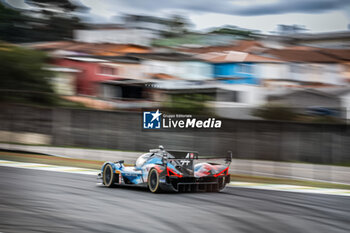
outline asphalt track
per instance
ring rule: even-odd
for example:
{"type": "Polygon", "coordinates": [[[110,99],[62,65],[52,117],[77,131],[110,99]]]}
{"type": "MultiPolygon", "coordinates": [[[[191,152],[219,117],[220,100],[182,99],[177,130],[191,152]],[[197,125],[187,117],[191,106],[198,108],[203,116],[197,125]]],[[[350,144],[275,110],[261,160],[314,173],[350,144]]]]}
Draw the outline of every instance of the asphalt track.
{"type": "Polygon", "coordinates": [[[223,193],[173,193],[153,194],[142,188],[106,188],[102,186],[96,185],[97,181],[94,176],[4,167],[0,167],[0,232],[135,232],[139,233],[150,232],[208,232],[212,233],[221,232],[324,232],[330,233],[343,232],[350,232],[350,197],[316,194],[307,194],[238,188],[227,188],[223,193]]]}

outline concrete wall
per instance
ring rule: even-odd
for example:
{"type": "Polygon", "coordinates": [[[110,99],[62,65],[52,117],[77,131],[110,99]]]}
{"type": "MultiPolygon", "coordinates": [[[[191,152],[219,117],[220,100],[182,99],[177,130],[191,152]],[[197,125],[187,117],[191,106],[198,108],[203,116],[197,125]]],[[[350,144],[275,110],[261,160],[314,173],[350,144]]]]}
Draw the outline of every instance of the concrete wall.
{"type": "Polygon", "coordinates": [[[141,113],[99,111],[89,110],[56,109],[13,106],[3,106],[0,115],[0,130],[9,132],[34,133],[50,136],[53,145],[119,149],[123,150],[146,151],[150,148],[155,148],[160,144],[172,149],[197,150],[202,154],[209,155],[225,155],[228,150],[232,150],[235,158],[246,159],[257,159],[281,161],[299,161],[321,163],[339,163],[350,162],[350,130],[346,125],[331,125],[288,123],[284,123],[261,121],[229,120],[223,120],[224,130],[220,131],[187,130],[175,131],[142,131],[141,113]]]}

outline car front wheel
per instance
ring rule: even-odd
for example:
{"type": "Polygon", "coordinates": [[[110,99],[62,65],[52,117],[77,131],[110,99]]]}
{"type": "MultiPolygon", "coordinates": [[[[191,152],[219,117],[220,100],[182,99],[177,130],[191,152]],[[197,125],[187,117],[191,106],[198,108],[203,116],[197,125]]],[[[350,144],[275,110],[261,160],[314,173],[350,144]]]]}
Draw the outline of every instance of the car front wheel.
{"type": "Polygon", "coordinates": [[[115,175],[113,171],[113,169],[111,165],[112,164],[108,164],[104,167],[103,174],[103,184],[108,187],[113,187],[115,182],[115,175]]]}

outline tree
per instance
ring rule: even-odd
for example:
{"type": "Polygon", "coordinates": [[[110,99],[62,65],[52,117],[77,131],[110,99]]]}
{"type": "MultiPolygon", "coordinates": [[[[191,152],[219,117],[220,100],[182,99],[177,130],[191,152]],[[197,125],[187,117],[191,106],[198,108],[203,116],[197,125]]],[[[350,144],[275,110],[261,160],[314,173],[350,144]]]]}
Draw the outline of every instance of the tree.
{"type": "Polygon", "coordinates": [[[164,33],[164,36],[168,37],[172,37],[176,36],[181,35],[188,32],[188,28],[192,25],[188,19],[182,16],[178,15],[173,15],[168,21],[167,26],[168,24],[168,28],[167,32],[164,33]]]}
{"type": "Polygon", "coordinates": [[[238,28],[234,26],[225,26],[223,27],[217,28],[211,31],[211,33],[222,34],[232,35],[244,37],[249,38],[254,38],[254,31],[247,30],[238,28]]]}
{"type": "Polygon", "coordinates": [[[76,29],[84,28],[84,25],[80,21],[80,20],[75,13],[80,12],[87,11],[89,8],[75,2],[68,0],[28,0],[27,3],[32,5],[38,7],[41,13],[40,21],[41,25],[38,29],[40,37],[42,37],[38,40],[44,40],[48,41],[55,40],[62,40],[69,39],[73,38],[73,31],[76,29]]]}
{"type": "Polygon", "coordinates": [[[0,71],[1,75],[0,84],[0,100],[4,102],[24,102],[44,104],[54,104],[57,98],[50,84],[49,78],[52,74],[49,72],[44,70],[43,67],[47,59],[46,55],[44,53],[23,48],[8,44],[1,43],[0,46],[0,71]]]}
{"type": "Polygon", "coordinates": [[[19,12],[4,6],[4,5],[0,3],[0,40],[6,41],[19,42],[24,42],[27,40],[25,39],[28,34],[28,27],[27,23],[28,17],[24,16],[19,12]]]}
{"type": "Polygon", "coordinates": [[[291,121],[295,120],[297,116],[297,113],[292,110],[294,109],[289,108],[289,107],[277,104],[267,104],[258,109],[255,110],[253,114],[256,116],[260,117],[267,120],[274,120],[291,121]]]}
{"type": "Polygon", "coordinates": [[[27,0],[27,3],[44,9],[53,11],[54,10],[60,10],[66,13],[69,12],[80,11],[84,11],[88,9],[88,8],[76,2],[75,3],[69,0],[27,0]]]}
{"type": "Polygon", "coordinates": [[[173,94],[175,95],[171,95],[169,101],[168,101],[163,104],[166,109],[170,112],[174,113],[187,114],[207,114],[208,110],[206,105],[207,101],[209,101],[213,99],[209,96],[204,94],[173,94]]]}
{"type": "Polygon", "coordinates": [[[85,27],[75,13],[88,10],[85,6],[76,4],[68,0],[29,0],[25,2],[35,7],[34,10],[29,11],[27,10],[15,10],[5,6],[0,3],[0,39],[11,42],[26,42],[45,41],[64,40],[73,38],[73,30],[85,27]]]}

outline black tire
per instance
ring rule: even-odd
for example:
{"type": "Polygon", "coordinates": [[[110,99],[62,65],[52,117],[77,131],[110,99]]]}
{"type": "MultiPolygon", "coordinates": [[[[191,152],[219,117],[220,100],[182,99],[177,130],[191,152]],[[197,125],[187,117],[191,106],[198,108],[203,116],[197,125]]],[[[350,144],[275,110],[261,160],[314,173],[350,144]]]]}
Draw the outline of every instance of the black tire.
{"type": "Polygon", "coordinates": [[[113,171],[113,169],[111,165],[112,164],[108,164],[106,165],[105,166],[103,172],[103,184],[108,187],[113,187],[115,186],[114,182],[115,184],[115,179],[116,177],[113,171]]]}
{"type": "Polygon", "coordinates": [[[156,193],[161,191],[159,181],[160,179],[159,174],[156,169],[152,168],[149,173],[148,176],[148,186],[149,190],[153,193],[156,193]]]}
{"type": "Polygon", "coordinates": [[[219,177],[216,185],[212,185],[208,187],[211,187],[206,191],[211,192],[220,192],[225,189],[225,185],[226,186],[224,182],[224,179],[219,177]]]}
{"type": "Polygon", "coordinates": [[[218,180],[218,188],[216,192],[220,192],[224,190],[226,188],[226,184],[225,182],[226,178],[224,177],[220,178],[218,180]]]}

